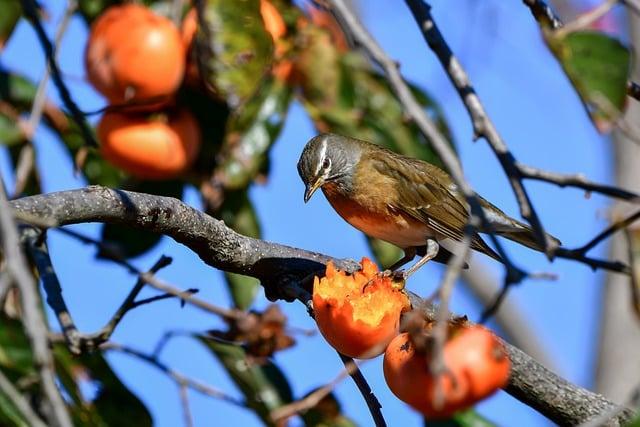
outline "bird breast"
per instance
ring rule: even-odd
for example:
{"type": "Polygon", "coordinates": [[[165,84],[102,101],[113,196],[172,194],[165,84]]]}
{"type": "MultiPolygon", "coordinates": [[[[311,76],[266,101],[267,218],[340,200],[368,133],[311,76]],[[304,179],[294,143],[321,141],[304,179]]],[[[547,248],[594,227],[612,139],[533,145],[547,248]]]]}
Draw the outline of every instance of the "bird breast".
{"type": "Polygon", "coordinates": [[[374,192],[369,191],[368,197],[358,198],[345,195],[329,183],[322,187],[323,192],[335,211],[346,221],[354,227],[371,237],[377,238],[393,244],[401,248],[424,246],[427,238],[435,236],[433,232],[424,224],[394,209],[383,200],[387,197],[380,197],[374,192]]]}

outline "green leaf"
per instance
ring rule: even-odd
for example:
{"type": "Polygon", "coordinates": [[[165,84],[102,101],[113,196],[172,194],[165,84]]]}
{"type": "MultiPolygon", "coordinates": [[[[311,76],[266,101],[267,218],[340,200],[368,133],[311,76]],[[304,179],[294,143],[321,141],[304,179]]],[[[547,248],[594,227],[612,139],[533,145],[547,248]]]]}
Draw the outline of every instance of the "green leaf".
{"type": "Polygon", "coordinates": [[[392,244],[379,239],[367,237],[368,244],[377,262],[381,267],[383,269],[390,267],[403,256],[402,250],[392,244]]]}
{"type": "MultiPolygon", "coordinates": [[[[100,352],[73,357],[63,344],[56,344],[53,348],[53,353],[57,378],[69,399],[67,401],[74,420],[74,425],[90,427],[107,427],[119,425],[151,426],[151,418],[149,413],[141,402],[126,387],[112,371],[100,352]],[[81,393],[80,382],[91,382],[97,389],[97,394],[89,402],[81,393]]],[[[5,375],[16,384],[21,383],[20,390],[29,401],[36,402],[42,400],[30,344],[20,321],[0,313],[0,368],[5,375]]],[[[13,405],[0,392],[0,425],[25,425],[13,405]]]]}
{"type": "Polygon", "coordinates": [[[13,31],[21,15],[21,8],[19,0],[0,0],[0,9],[2,12],[0,15],[0,52],[8,39],[13,31]]]}
{"type": "Polygon", "coordinates": [[[457,413],[447,420],[424,420],[424,426],[427,427],[495,427],[495,424],[481,415],[473,409],[469,409],[457,413]]]}
{"type": "Polygon", "coordinates": [[[609,131],[621,115],[625,107],[627,82],[629,78],[631,57],[629,49],[616,39],[602,32],[590,31],[577,31],[566,34],[549,31],[545,32],[545,38],[548,45],[562,66],[581,99],[598,131],[603,132],[609,131]]]}
{"type": "MultiPolygon", "coordinates": [[[[227,226],[240,233],[250,237],[259,238],[261,233],[259,221],[256,213],[248,197],[246,190],[231,192],[226,193],[224,202],[217,213],[217,216],[224,221],[227,226]]],[[[225,272],[225,278],[235,306],[242,310],[248,309],[252,303],[259,289],[259,283],[257,279],[242,275],[225,272]]]]}
{"type": "Polygon", "coordinates": [[[0,391],[0,425],[4,426],[25,427],[29,427],[29,425],[20,412],[13,404],[8,397],[4,395],[2,391],[0,391]]]}
{"type": "Polygon", "coordinates": [[[143,427],[152,425],[151,415],[142,403],[120,380],[110,367],[100,352],[96,352],[79,356],[72,356],[64,346],[60,344],[54,347],[54,354],[57,372],[62,384],[73,403],[70,408],[76,425],[91,427],[103,427],[133,425],[143,427]],[[96,389],[96,394],[91,400],[87,401],[80,392],[80,382],[91,383],[96,389]]]}
{"type": "Polygon", "coordinates": [[[270,67],[272,61],[273,43],[271,36],[266,32],[260,12],[260,0],[207,0],[204,13],[205,27],[199,27],[196,39],[199,47],[202,64],[206,70],[203,76],[218,95],[227,101],[231,107],[237,107],[256,91],[260,82],[270,67]]]}
{"type": "Polygon", "coordinates": [[[11,104],[15,109],[22,111],[28,111],[31,109],[31,105],[36,94],[37,88],[34,84],[25,77],[12,73],[10,73],[0,68],[0,99],[11,104]]]}
{"type": "MultiPolygon", "coordinates": [[[[301,414],[305,427],[356,427],[356,424],[351,420],[343,415],[341,405],[333,393],[331,393],[320,400],[317,405],[311,408],[307,411],[301,414]]],[[[312,390],[309,394],[314,392],[316,390],[312,390]]]]}
{"type": "Polygon", "coordinates": [[[283,372],[272,362],[268,360],[261,364],[256,363],[248,358],[244,350],[239,346],[223,343],[219,341],[200,336],[199,340],[208,347],[220,362],[245,397],[248,406],[253,409],[266,425],[275,426],[270,417],[271,411],[293,400],[292,393],[289,383],[283,372]]]}
{"type": "Polygon", "coordinates": [[[224,141],[221,150],[219,163],[214,174],[216,180],[227,190],[235,190],[247,187],[266,164],[268,151],[276,140],[284,124],[292,95],[292,89],[284,83],[272,78],[261,86],[257,94],[244,105],[233,113],[229,120],[224,141]]]}
{"type": "MultiPolygon", "coordinates": [[[[108,245],[110,253],[114,253],[121,257],[132,258],[143,254],[154,247],[161,239],[163,235],[118,224],[104,224],[102,230],[101,239],[103,244],[108,245]]],[[[183,183],[179,181],[132,181],[123,187],[123,189],[150,194],[174,197],[180,199],[183,193],[183,183]]],[[[103,252],[99,252],[97,257],[110,258],[109,253],[103,252]]]]}
{"type": "Polygon", "coordinates": [[[8,115],[0,112],[0,144],[12,146],[13,145],[17,145],[22,143],[26,141],[25,135],[23,131],[20,127],[15,117],[11,117],[8,115]]]}

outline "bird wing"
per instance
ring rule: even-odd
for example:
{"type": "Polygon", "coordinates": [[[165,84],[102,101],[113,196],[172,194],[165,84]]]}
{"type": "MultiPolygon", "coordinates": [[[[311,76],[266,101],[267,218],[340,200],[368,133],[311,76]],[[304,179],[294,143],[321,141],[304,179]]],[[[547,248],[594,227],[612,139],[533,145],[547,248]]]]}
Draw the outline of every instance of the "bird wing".
{"type": "MultiPolygon", "coordinates": [[[[372,166],[378,172],[388,176],[398,183],[396,199],[389,205],[392,209],[399,211],[425,224],[443,237],[450,238],[456,241],[462,241],[464,234],[464,228],[467,223],[469,214],[466,201],[447,173],[432,164],[417,159],[401,156],[394,153],[390,157],[387,153],[372,154],[372,166]]],[[[486,254],[497,260],[501,258],[477,234],[472,237],[471,248],[486,254]]]]}

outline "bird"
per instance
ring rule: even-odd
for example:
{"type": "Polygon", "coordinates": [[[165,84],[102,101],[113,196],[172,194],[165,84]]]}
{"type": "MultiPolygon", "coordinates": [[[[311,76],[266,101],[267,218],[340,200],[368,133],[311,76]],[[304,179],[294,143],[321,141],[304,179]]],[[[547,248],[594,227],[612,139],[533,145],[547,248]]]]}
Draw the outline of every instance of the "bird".
{"type": "MultiPolygon", "coordinates": [[[[448,173],[435,165],[422,160],[402,155],[373,143],[337,134],[324,133],[311,138],[302,150],[297,166],[298,172],[304,184],[304,203],[308,202],[317,190],[321,189],[333,209],[347,222],[368,236],[391,243],[404,251],[404,256],[391,266],[388,271],[396,271],[419,255],[421,259],[405,272],[407,277],[432,258],[435,262],[448,263],[455,250],[455,242],[462,241],[469,214],[469,206],[464,195],[448,173]]],[[[540,252],[545,249],[538,241],[531,227],[509,216],[481,196],[476,196],[493,233],[540,252]]],[[[471,239],[470,248],[501,262],[502,258],[476,232],[471,239]]],[[[547,235],[557,245],[562,244],[555,236],[547,235]]]]}

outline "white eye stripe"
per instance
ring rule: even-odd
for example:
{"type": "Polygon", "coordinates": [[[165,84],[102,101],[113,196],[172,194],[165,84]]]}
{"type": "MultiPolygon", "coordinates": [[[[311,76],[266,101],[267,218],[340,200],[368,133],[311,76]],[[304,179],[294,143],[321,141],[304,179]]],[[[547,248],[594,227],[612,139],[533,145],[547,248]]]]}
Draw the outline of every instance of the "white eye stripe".
{"type": "Polygon", "coordinates": [[[322,168],[326,154],[327,148],[327,142],[326,138],[324,139],[323,139],[321,144],[319,156],[320,161],[317,163],[315,173],[316,177],[319,173],[321,168],[322,168]]]}

